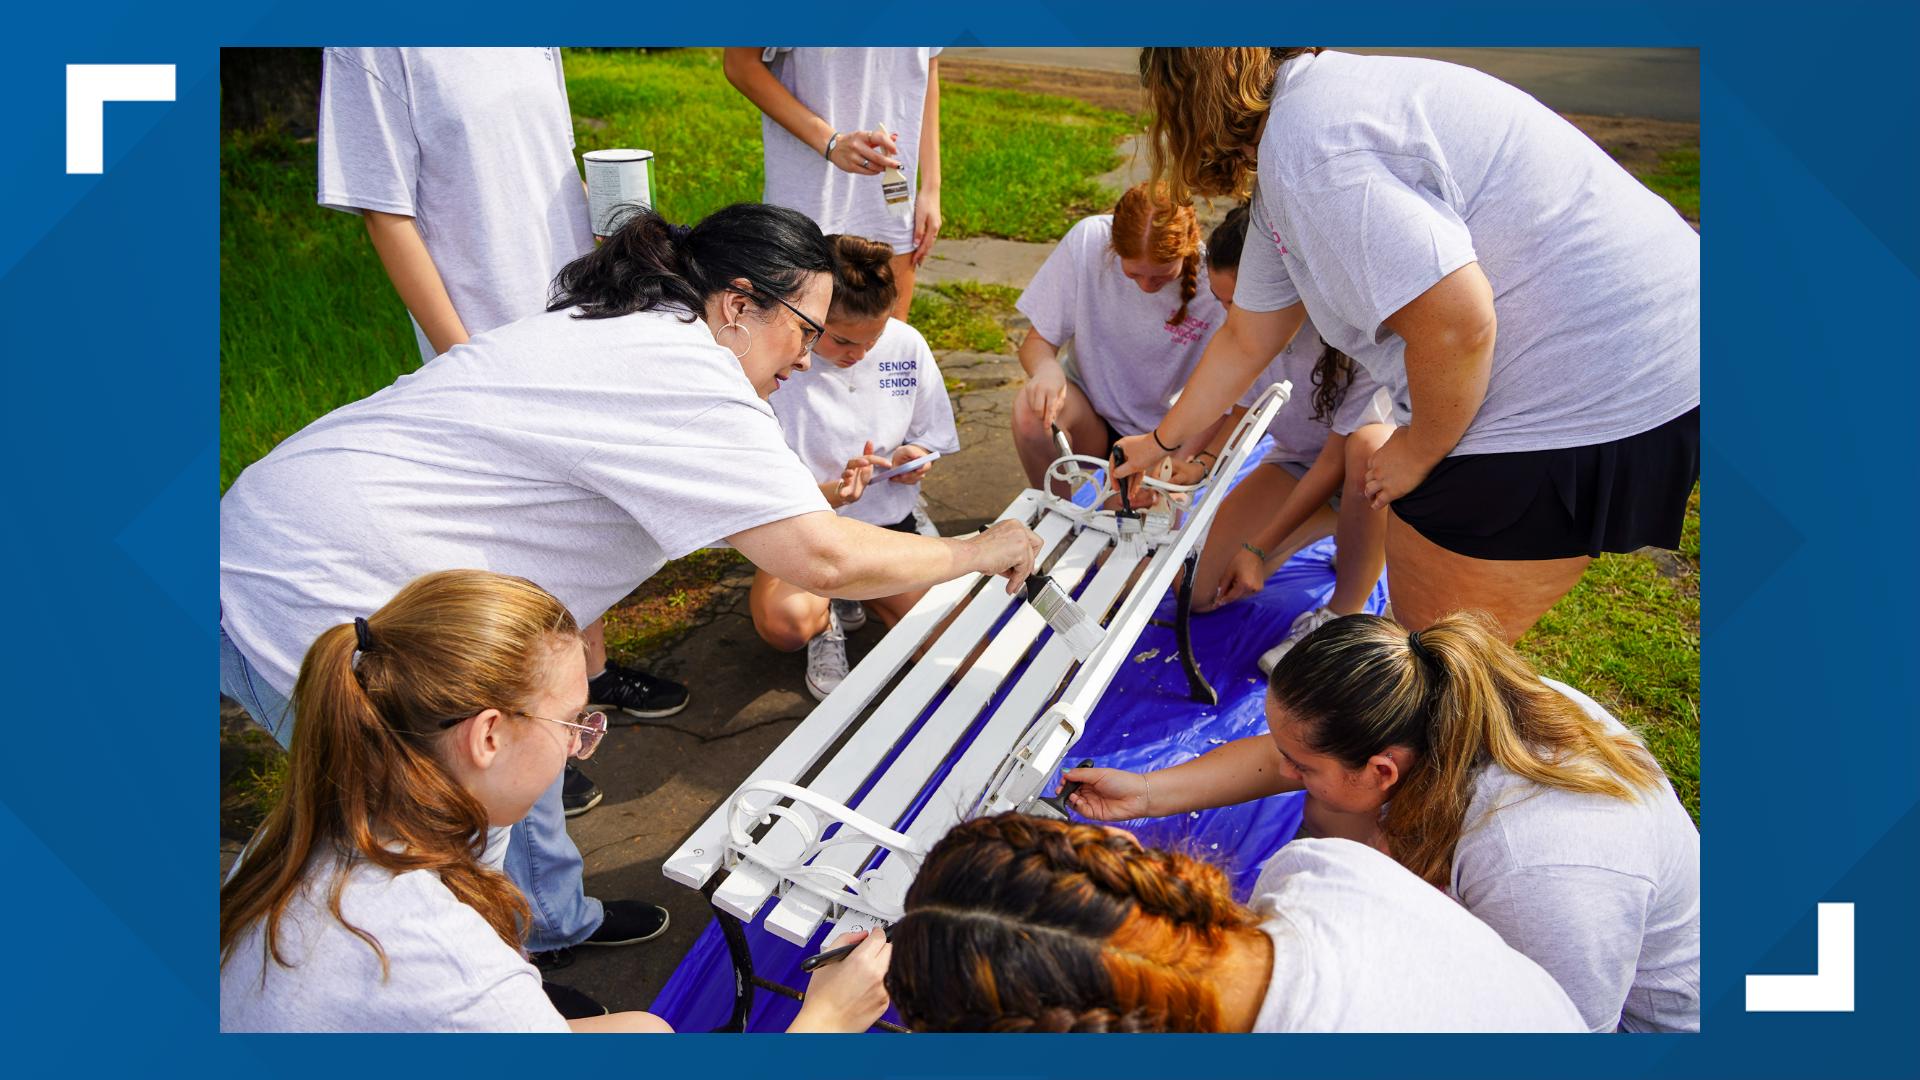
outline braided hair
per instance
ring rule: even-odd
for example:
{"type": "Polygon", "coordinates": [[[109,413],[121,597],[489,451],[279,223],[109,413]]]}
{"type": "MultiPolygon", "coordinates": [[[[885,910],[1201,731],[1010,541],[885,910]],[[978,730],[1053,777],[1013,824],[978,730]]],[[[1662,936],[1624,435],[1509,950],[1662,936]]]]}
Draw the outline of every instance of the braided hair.
{"type": "Polygon", "coordinates": [[[1190,202],[1176,203],[1168,199],[1164,190],[1142,182],[1122,193],[1113,211],[1112,247],[1121,258],[1146,260],[1157,264],[1180,260],[1180,305],[1167,321],[1167,326],[1177,326],[1186,320],[1189,304],[1197,294],[1202,248],[1196,213],[1190,202]]]}
{"type": "Polygon", "coordinates": [[[895,949],[886,987],[908,1025],[917,1030],[1014,1032],[1221,1031],[1221,1007],[1210,977],[1235,934],[1258,933],[1255,914],[1233,901],[1227,875],[1210,864],[1176,853],[1142,848],[1132,837],[1103,826],[1055,821],[1011,813],[959,824],[932,849],[905,900],[906,915],[889,932],[895,949]]]}

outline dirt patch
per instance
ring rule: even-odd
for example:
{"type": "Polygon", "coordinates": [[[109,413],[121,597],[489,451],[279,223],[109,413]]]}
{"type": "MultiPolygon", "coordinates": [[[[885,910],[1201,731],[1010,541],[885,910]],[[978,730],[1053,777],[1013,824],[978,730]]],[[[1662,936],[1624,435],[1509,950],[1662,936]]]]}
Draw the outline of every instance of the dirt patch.
{"type": "Polygon", "coordinates": [[[1051,67],[976,60],[946,60],[939,65],[942,84],[954,84],[1061,96],[1142,117],[1146,111],[1146,100],[1137,76],[1126,73],[1051,67]]]}
{"type": "Polygon", "coordinates": [[[1663,156],[1674,151],[1699,148],[1700,128],[1699,123],[1564,113],[1565,118],[1585,133],[1629,171],[1637,174],[1657,168],[1663,156]]]}

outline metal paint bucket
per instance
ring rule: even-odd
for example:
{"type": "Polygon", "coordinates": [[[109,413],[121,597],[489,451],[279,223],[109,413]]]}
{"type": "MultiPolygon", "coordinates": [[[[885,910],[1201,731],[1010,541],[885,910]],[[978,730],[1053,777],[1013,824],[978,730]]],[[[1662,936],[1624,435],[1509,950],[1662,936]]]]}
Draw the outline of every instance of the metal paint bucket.
{"type": "Polygon", "coordinates": [[[652,206],[650,178],[652,151],[636,149],[601,149],[583,154],[584,171],[588,192],[590,218],[594,235],[603,237],[610,234],[621,209],[634,204],[652,206]]]}

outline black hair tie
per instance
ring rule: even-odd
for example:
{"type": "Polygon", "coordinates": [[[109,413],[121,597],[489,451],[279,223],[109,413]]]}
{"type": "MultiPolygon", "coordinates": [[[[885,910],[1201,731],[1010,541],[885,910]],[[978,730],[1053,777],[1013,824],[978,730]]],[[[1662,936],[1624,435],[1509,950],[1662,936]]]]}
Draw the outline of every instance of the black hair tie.
{"type": "Polygon", "coordinates": [[[376,644],[367,620],[363,617],[355,617],[354,621],[357,643],[357,651],[364,653],[374,651],[376,644]]]}
{"type": "Polygon", "coordinates": [[[684,243],[691,231],[691,227],[683,224],[675,224],[668,227],[670,239],[673,243],[678,244],[684,243]]]}
{"type": "Polygon", "coordinates": [[[1410,650],[1417,659],[1437,674],[1441,672],[1438,658],[1420,643],[1420,631],[1412,631],[1408,637],[1408,643],[1410,650]]]}

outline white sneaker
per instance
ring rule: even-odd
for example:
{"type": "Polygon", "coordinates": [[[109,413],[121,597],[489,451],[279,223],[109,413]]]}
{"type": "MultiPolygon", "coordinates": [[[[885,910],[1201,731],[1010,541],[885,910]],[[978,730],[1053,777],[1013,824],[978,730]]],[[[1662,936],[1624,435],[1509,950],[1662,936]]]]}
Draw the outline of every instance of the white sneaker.
{"type": "Polygon", "coordinates": [[[1281,642],[1260,657],[1258,664],[1261,671],[1270,676],[1277,663],[1302,639],[1332,620],[1341,617],[1325,606],[1320,606],[1298,616],[1281,642]]]}
{"type": "Polygon", "coordinates": [[[845,632],[857,631],[865,625],[868,617],[862,602],[853,600],[834,599],[830,601],[834,617],[838,620],[841,630],[845,632]]]}
{"type": "Polygon", "coordinates": [[[916,530],[920,535],[937,538],[941,535],[926,511],[924,496],[917,496],[912,512],[916,530]]]}
{"type": "Polygon", "coordinates": [[[833,690],[839,686],[849,673],[849,665],[845,644],[845,636],[837,618],[830,610],[829,628],[810,640],[807,647],[808,659],[806,681],[809,690],[817,700],[824,701],[833,690]]]}

